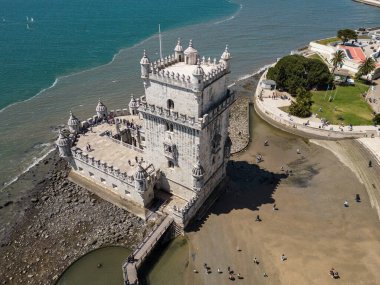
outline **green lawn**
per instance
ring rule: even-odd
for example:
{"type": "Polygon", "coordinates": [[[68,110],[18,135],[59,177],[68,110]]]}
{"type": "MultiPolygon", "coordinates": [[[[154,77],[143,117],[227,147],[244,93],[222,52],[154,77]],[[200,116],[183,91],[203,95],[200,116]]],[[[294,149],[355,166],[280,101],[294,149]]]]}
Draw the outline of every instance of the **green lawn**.
{"type": "Polygon", "coordinates": [[[316,59],[324,63],[326,62],[317,54],[313,54],[308,57],[309,58],[316,59]]]}
{"type": "Polygon", "coordinates": [[[312,110],[313,114],[318,113],[318,117],[327,119],[331,124],[340,124],[342,123],[346,125],[350,124],[355,125],[372,125],[372,110],[368,103],[363,99],[364,98],[360,95],[368,90],[368,85],[356,81],[355,86],[337,86],[337,90],[323,91],[313,91],[313,96],[312,98],[314,102],[312,106],[312,110]],[[336,98],[331,102],[329,102],[330,96],[336,98]],[[320,108],[322,108],[322,112],[318,112],[320,108]]]}
{"type": "Polygon", "coordinates": [[[322,39],[317,41],[316,42],[323,45],[328,45],[330,43],[341,41],[339,38],[335,37],[331,37],[331,38],[322,39]]]}

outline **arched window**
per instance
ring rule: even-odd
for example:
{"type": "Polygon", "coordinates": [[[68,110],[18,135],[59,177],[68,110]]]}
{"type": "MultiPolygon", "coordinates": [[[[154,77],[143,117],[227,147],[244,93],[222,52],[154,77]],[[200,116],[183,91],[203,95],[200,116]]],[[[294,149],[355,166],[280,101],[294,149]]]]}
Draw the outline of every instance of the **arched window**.
{"type": "Polygon", "coordinates": [[[170,109],[174,109],[174,101],[170,99],[168,100],[167,101],[167,108],[170,109]]]}
{"type": "Polygon", "coordinates": [[[168,131],[169,131],[169,124],[167,123],[165,123],[165,130],[168,131]]]}
{"type": "Polygon", "coordinates": [[[173,124],[170,124],[169,127],[169,131],[172,132],[173,132],[173,124]]]}

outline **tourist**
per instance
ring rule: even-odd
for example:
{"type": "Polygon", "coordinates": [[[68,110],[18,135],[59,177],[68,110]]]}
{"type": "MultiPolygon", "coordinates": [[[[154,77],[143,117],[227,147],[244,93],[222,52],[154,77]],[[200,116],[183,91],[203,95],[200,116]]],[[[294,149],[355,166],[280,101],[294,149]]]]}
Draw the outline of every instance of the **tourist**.
{"type": "Polygon", "coordinates": [[[268,277],[268,275],[264,272],[263,276],[266,277],[268,277]]]}
{"type": "Polygon", "coordinates": [[[195,268],[193,271],[194,273],[198,273],[198,272],[195,268]]]}
{"type": "Polygon", "coordinates": [[[222,273],[222,272],[219,267],[217,270],[218,273],[222,273]]]}
{"type": "Polygon", "coordinates": [[[297,154],[300,154],[300,149],[297,149],[297,154]]]}
{"type": "Polygon", "coordinates": [[[264,143],[264,146],[268,146],[269,144],[269,143],[267,139],[264,143]]]}
{"type": "Polygon", "coordinates": [[[349,207],[349,206],[347,199],[344,203],[344,207],[349,207]]]}
{"type": "Polygon", "coordinates": [[[373,161],[369,160],[368,167],[372,167],[372,162],[373,161]]]}
{"type": "Polygon", "coordinates": [[[238,279],[242,279],[241,275],[240,274],[239,272],[237,275],[238,279]]]}
{"type": "Polygon", "coordinates": [[[330,278],[334,278],[334,272],[335,274],[334,268],[331,268],[329,272],[329,275],[332,277],[330,278]]]}
{"type": "Polygon", "coordinates": [[[261,220],[260,216],[258,214],[255,221],[260,222],[261,220]]]}
{"type": "Polygon", "coordinates": [[[277,210],[276,209],[276,204],[273,204],[273,211],[277,210]]]}
{"type": "Polygon", "coordinates": [[[257,266],[259,264],[258,260],[255,256],[254,258],[254,262],[257,266]]]}
{"type": "Polygon", "coordinates": [[[361,202],[361,199],[359,193],[358,195],[357,193],[355,198],[356,202],[359,202],[357,203],[361,202]]]}
{"type": "Polygon", "coordinates": [[[281,256],[281,261],[283,261],[287,260],[287,258],[283,253],[281,256]]]}

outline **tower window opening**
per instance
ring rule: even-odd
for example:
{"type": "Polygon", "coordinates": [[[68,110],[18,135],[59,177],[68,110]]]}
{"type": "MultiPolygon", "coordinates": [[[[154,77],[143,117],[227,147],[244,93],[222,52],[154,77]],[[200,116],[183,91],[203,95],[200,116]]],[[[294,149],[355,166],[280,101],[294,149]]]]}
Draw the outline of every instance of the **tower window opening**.
{"type": "Polygon", "coordinates": [[[173,124],[170,124],[169,127],[169,131],[172,132],[173,132],[173,124]]]}
{"type": "Polygon", "coordinates": [[[173,161],[169,160],[168,163],[168,167],[170,168],[174,168],[174,164],[173,161]]]}
{"type": "Polygon", "coordinates": [[[167,108],[170,109],[174,109],[174,101],[170,99],[168,100],[167,101],[167,108]]]}
{"type": "Polygon", "coordinates": [[[169,124],[167,123],[165,123],[165,130],[168,131],[169,131],[170,127],[169,129],[169,124]]]}

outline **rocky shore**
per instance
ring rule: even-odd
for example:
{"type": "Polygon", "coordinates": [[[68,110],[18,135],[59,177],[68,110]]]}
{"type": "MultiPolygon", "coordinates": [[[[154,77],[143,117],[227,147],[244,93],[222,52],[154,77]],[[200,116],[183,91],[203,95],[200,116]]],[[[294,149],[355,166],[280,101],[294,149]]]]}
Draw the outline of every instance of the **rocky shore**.
{"type": "Polygon", "coordinates": [[[231,151],[232,154],[237,153],[241,151],[246,148],[249,143],[250,139],[249,126],[249,104],[253,96],[262,73],[260,73],[252,76],[243,80],[237,82],[230,88],[236,93],[237,97],[236,102],[232,106],[230,112],[230,123],[228,131],[232,142],[232,146],[231,151]]]}
{"type": "Polygon", "coordinates": [[[86,190],[66,180],[69,170],[64,162],[55,152],[29,171],[13,184],[11,188],[24,187],[34,180],[35,186],[31,188],[25,196],[14,199],[11,193],[2,194],[9,197],[0,201],[1,208],[0,213],[2,228],[0,234],[0,284],[52,284],[69,265],[78,258],[89,251],[107,245],[123,245],[132,249],[142,238],[147,229],[142,220],[127,212],[97,197],[86,190]]]}

